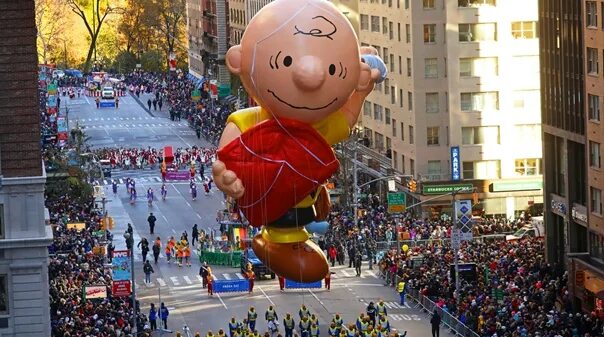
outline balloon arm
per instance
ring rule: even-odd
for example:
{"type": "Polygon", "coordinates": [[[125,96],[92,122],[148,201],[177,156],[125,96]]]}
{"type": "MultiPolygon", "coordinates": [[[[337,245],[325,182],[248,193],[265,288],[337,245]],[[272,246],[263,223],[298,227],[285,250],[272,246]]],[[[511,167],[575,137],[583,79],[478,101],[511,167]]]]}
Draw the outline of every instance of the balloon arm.
{"type": "Polygon", "coordinates": [[[356,124],[362,108],[366,96],[372,91],[364,92],[355,91],[346,104],[341,108],[348,122],[348,126],[352,129],[356,124]]]}

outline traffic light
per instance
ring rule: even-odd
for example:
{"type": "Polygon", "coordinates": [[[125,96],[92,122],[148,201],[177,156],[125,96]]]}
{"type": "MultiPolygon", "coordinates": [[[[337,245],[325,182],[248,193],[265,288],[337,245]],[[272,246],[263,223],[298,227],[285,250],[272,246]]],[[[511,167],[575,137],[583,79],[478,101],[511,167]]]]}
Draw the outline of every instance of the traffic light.
{"type": "Polygon", "coordinates": [[[417,183],[415,179],[410,179],[408,182],[408,188],[410,192],[415,193],[417,189],[417,183]]]}

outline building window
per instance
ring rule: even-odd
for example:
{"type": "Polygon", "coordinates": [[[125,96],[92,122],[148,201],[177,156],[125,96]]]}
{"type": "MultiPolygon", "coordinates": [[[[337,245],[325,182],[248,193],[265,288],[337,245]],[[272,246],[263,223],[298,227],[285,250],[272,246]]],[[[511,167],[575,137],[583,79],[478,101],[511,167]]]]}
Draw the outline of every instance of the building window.
{"type": "Polygon", "coordinates": [[[408,58],[406,59],[407,67],[407,77],[411,77],[412,71],[412,63],[410,58],[408,58]]]}
{"type": "Polygon", "coordinates": [[[403,141],[404,143],[405,137],[405,132],[404,123],[401,122],[400,124],[401,136],[401,141],[403,141]]]}
{"type": "Polygon", "coordinates": [[[470,7],[491,6],[496,6],[496,0],[458,0],[458,7],[464,7],[462,8],[470,7]]]}
{"type": "Polygon", "coordinates": [[[4,205],[2,204],[0,204],[0,238],[4,238],[5,234],[5,226],[4,209],[4,205]]]}
{"type": "Polygon", "coordinates": [[[404,174],[406,174],[406,166],[405,155],[401,155],[401,172],[404,174]]]}
{"type": "Polygon", "coordinates": [[[391,104],[396,104],[396,93],[395,88],[396,87],[392,86],[390,88],[391,104]]]}
{"type": "Polygon", "coordinates": [[[384,93],[385,95],[389,95],[390,93],[390,81],[387,77],[384,82],[384,93]]]}
{"type": "Polygon", "coordinates": [[[532,176],[541,175],[541,160],[537,158],[533,158],[529,159],[515,159],[515,172],[516,176],[532,176]]]}
{"type": "Polygon", "coordinates": [[[374,111],[374,120],[378,120],[382,121],[383,120],[382,111],[382,106],[374,103],[373,105],[374,111]]]}
{"type": "Polygon", "coordinates": [[[436,33],[435,29],[436,25],[434,24],[426,24],[423,26],[424,38],[424,43],[435,43],[436,33]]]}
{"type": "Polygon", "coordinates": [[[409,0],[405,0],[404,7],[405,9],[409,9],[409,0]]]}
{"type": "Polygon", "coordinates": [[[375,132],[375,149],[379,151],[383,151],[384,149],[384,139],[383,135],[377,132],[375,132]]]}
{"type": "MultiPolygon", "coordinates": [[[[411,31],[410,24],[406,24],[405,26],[406,42],[406,43],[410,43],[411,41],[411,31]]],[[[400,42],[400,39],[399,40],[400,42]]]]}
{"type": "Polygon", "coordinates": [[[409,142],[410,144],[414,144],[414,130],[413,126],[409,126],[409,142]]]}
{"type": "Polygon", "coordinates": [[[394,34],[393,25],[393,21],[392,23],[390,20],[388,29],[389,33],[389,39],[392,40],[394,39],[394,34]]]}
{"type": "Polygon", "coordinates": [[[462,167],[463,179],[500,179],[500,161],[496,160],[490,160],[488,161],[468,161],[462,163],[462,167]]]}
{"type": "Polygon", "coordinates": [[[427,145],[439,145],[439,127],[427,127],[427,145]]]}
{"type": "Polygon", "coordinates": [[[587,48],[587,66],[588,74],[593,75],[597,75],[599,70],[598,61],[598,49],[594,48],[587,48]]]}
{"type": "Polygon", "coordinates": [[[414,159],[409,159],[410,173],[410,175],[414,176],[415,174],[415,163],[414,159]]]}
{"type": "Polygon", "coordinates": [[[516,144],[528,144],[541,143],[541,124],[526,124],[522,125],[514,125],[514,132],[512,136],[516,144]]]}
{"type": "Polygon", "coordinates": [[[437,78],[438,76],[438,63],[437,58],[426,58],[425,60],[424,58],[425,66],[425,78],[437,78]]]}
{"type": "Polygon", "coordinates": [[[434,9],[435,7],[435,0],[423,0],[423,8],[426,9],[434,9]]]}
{"type": "Polygon", "coordinates": [[[602,215],[602,191],[599,189],[594,187],[590,187],[591,195],[591,212],[596,214],[598,215],[602,215]]]}
{"type": "Polygon", "coordinates": [[[398,40],[400,43],[401,39],[401,24],[399,23],[397,23],[397,32],[398,40]]]}
{"type": "Polygon", "coordinates": [[[595,1],[586,1],[586,23],[587,27],[592,28],[597,28],[598,24],[597,23],[597,2],[595,1]]]}
{"type": "Polygon", "coordinates": [[[360,15],[360,20],[361,30],[369,30],[369,19],[367,15],[363,14],[360,15]]]}
{"type": "Polygon", "coordinates": [[[459,64],[460,68],[459,77],[483,77],[498,76],[498,58],[494,57],[485,57],[483,58],[460,58],[459,64]]]}
{"type": "Polygon", "coordinates": [[[403,89],[399,89],[399,103],[401,104],[399,104],[402,109],[403,107],[404,100],[403,95],[403,89]]]}
{"type": "Polygon", "coordinates": [[[459,42],[469,42],[492,41],[496,41],[496,23],[478,23],[474,24],[459,24],[458,28],[459,34],[459,42]]]}
{"type": "Polygon", "coordinates": [[[371,102],[367,101],[365,101],[363,105],[363,114],[366,116],[371,116],[371,111],[372,113],[371,106],[371,102]]]}
{"type": "Polygon", "coordinates": [[[596,234],[597,233],[590,232],[589,235],[589,247],[590,255],[594,257],[596,257],[600,259],[604,259],[604,236],[596,234]]]}
{"type": "Polygon", "coordinates": [[[599,143],[591,141],[589,142],[590,154],[590,166],[593,168],[601,168],[600,149],[600,143],[599,143]]]}
{"type": "Polygon", "coordinates": [[[397,137],[397,123],[396,119],[392,119],[392,135],[393,137],[397,137]]]}
{"type": "Polygon", "coordinates": [[[386,124],[390,124],[391,122],[391,110],[389,108],[385,108],[385,122],[386,124]]]}
{"type": "Polygon", "coordinates": [[[408,92],[408,109],[410,112],[413,108],[413,96],[412,92],[408,92]]]}
{"type": "Polygon", "coordinates": [[[394,54],[389,54],[390,71],[394,73],[395,71],[394,54]]]}
{"type": "Polygon", "coordinates": [[[538,22],[534,21],[525,21],[521,22],[512,22],[512,37],[515,39],[533,39],[538,38],[538,22]]]}
{"type": "Polygon", "coordinates": [[[374,32],[380,32],[380,17],[378,16],[371,16],[371,31],[374,32]]]}
{"type": "Polygon", "coordinates": [[[461,111],[468,112],[474,112],[489,111],[498,110],[498,92],[476,92],[472,93],[461,93],[461,111]]]}
{"type": "Polygon", "coordinates": [[[499,126],[482,126],[478,127],[462,127],[462,145],[487,145],[500,144],[500,133],[499,126]]]}
{"type": "Polygon", "coordinates": [[[8,287],[8,276],[6,275],[0,275],[0,315],[7,315],[9,312],[9,308],[8,287]]]}
{"type": "Polygon", "coordinates": [[[393,167],[396,170],[398,170],[398,153],[396,151],[392,151],[393,167]]]}
{"type": "Polygon", "coordinates": [[[437,93],[426,93],[425,96],[426,113],[438,113],[439,111],[439,94],[437,93]]]}
{"type": "Polygon", "coordinates": [[[588,106],[589,118],[590,120],[599,122],[600,120],[600,107],[599,96],[590,94],[588,94],[588,106]]]}
{"type": "Polygon", "coordinates": [[[399,56],[398,59],[398,66],[399,74],[402,74],[402,56],[399,56]]]}
{"type": "Polygon", "coordinates": [[[428,163],[428,175],[432,175],[432,176],[441,174],[441,161],[439,160],[429,160],[428,163]]]}

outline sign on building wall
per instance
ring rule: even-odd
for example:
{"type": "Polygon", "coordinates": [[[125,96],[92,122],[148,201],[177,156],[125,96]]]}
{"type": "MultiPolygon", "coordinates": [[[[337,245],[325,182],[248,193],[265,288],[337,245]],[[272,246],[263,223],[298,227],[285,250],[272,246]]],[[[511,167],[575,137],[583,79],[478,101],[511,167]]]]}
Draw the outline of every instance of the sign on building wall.
{"type": "Polygon", "coordinates": [[[453,146],[455,147],[451,147],[451,167],[452,179],[453,181],[457,181],[461,180],[460,158],[460,150],[459,146],[453,146]]]}

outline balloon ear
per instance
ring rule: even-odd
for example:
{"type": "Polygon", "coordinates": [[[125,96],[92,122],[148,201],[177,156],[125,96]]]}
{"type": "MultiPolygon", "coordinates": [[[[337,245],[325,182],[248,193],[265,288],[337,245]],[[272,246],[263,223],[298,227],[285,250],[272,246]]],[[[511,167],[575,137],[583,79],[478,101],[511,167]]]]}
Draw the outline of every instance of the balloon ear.
{"type": "Polygon", "coordinates": [[[360,67],[359,80],[357,86],[357,91],[366,91],[370,86],[372,82],[371,79],[371,68],[366,64],[362,62],[360,67]]]}
{"type": "Polygon", "coordinates": [[[241,45],[235,45],[228,50],[226,56],[226,64],[230,72],[236,75],[239,75],[241,71],[241,45]]]}

